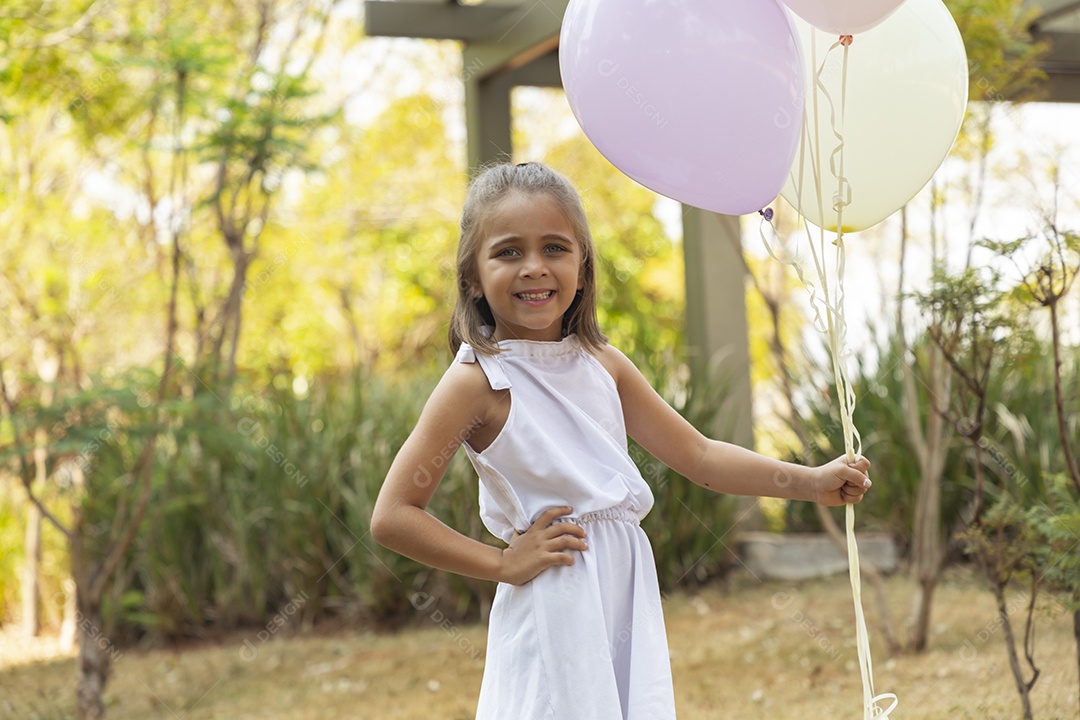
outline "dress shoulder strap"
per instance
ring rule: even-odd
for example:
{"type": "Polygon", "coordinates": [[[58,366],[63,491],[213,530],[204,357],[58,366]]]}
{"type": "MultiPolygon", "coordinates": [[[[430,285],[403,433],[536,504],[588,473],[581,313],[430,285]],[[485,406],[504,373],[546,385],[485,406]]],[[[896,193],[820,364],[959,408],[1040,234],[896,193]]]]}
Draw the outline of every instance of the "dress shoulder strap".
{"type": "Polygon", "coordinates": [[[506,390],[511,388],[512,384],[509,379],[498,355],[489,355],[478,353],[467,343],[462,343],[457,353],[455,361],[465,363],[479,363],[486,376],[491,387],[495,390],[506,390]]]}

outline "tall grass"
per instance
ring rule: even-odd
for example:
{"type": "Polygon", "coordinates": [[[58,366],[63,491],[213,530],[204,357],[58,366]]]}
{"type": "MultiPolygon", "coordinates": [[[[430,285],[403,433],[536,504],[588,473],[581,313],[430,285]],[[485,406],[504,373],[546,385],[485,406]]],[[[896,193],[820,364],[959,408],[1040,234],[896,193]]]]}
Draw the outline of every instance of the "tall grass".
{"type": "MultiPolygon", "coordinates": [[[[409,600],[419,590],[440,596],[440,609],[450,617],[481,617],[494,594],[492,585],[437,572],[375,545],[369,533],[371,510],[391,462],[413,427],[442,370],[423,371],[407,379],[378,376],[361,369],[354,373],[317,379],[306,388],[287,377],[263,389],[238,386],[208,390],[168,408],[157,446],[151,509],[127,558],[118,591],[105,610],[113,639],[154,641],[212,634],[243,625],[265,625],[280,608],[301,597],[293,622],[311,623],[336,615],[362,623],[394,624],[416,614],[409,600]]],[[[66,409],[50,409],[51,419],[75,418],[63,441],[68,460],[81,461],[87,473],[86,540],[96,556],[104,553],[111,516],[131,482],[126,472],[153,415],[133,401],[145,390],[143,381],[127,377],[91,397],[71,398],[66,409]]],[[[678,477],[634,444],[631,453],[655,492],[655,508],[644,524],[653,539],[661,577],[667,588],[689,580],[702,580],[722,570],[728,557],[717,541],[731,524],[731,502],[678,477]]],[[[477,478],[461,450],[452,459],[428,510],[446,524],[473,538],[496,544],[479,522],[477,478]]],[[[670,402],[700,428],[712,427],[721,396],[715,389],[691,388],[684,369],[671,354],[652,350],[647,374],[670,402]]],[[[12,518],[14,499],[8,492],[2,510],[5,569],[14,570],[20,541],[12,518]]],[[[5,604],[16,599],[11,585],[4,583],[5,604]]],[[[51,499],[62,503],[76,497],[70,493],[51,499]]],[[[47,582],[58,586],[63,577],[50,577],[47,582]]],[[[62,575],[57,562],[49,572],[62,575]]]]}
{"type": "MultiPolygon", "coordinates": [[[[400,377],[376,376],[364,370],[303,382],[284,376],[271,386],[209,390],[168,407],[154,469],[154,500],[137,542],[128,555],[117,594],[107,611],[114,638],[152,641],[212,634],[240,626],[265,624],[292,601],[299,609],[289,622],[308,624],[337,616],[362,624],[396,624],[416,615],[410,600],[418,590],[440,597],[440,611],[453,618],[483,617],[494,587],[430,569],[377,546],[368,532],[372,507],[391,462],[408,435],[442,370],[435,368],[400,377]]],[[[734,517],[733,500],[692,485],[631,442],[630,453],[655,493],[655,506],[643,524],[652,541],[662,585],[666,590],[721,574],[731,560],[725,537],[734,517]]],[[[146,382],[121,377],[110,391],[53,409],[51,418],[77,423],[56,446],[70,458],[83,454],[94,438],[92,461],[87,463],[86,542],[102,553],[112,514],[131,479],[125,474],[154,415],[135,403],[146,382]]],[[[917,468],[907,447],[896,367],[883,366],[859,372],[854,384],[860,397],[856,418],[876,467],[875,490],[861,506],[861,522],[907,537],[918,479],[917,468]]],[[[1042,369],[1016,367],[996,391],[991,438],[1006,448],[1014,466],[1009,482],[1038,496],[1042,474],[1056,462],[1055,434],[1044,428],[1049,387],[1042,369]]],[[[630,344],[633,358],[668,402],[704,432],[715,426],[725,392],[723,382],[693,384],[674,351],[643,342],[630,344]]],[[[471,537],[497,545],[478,521],[477,478],[461,451],[450,462],[428,509],[445,523],[471,537]]],[[[18,493],[0,495],[0,544],[3,548],[5,618],[11,619],[15,590],[11,578],[20,558],[21,528],[15,518],[18,493]]],[[[959,435],[943,484],[944,517],[954,517],[972,489],[959,435]]],[[[819,442],[813,462],[835,457],[836,422],[824,402],[805,413],[819,442]]],[[[47,560],[45,586],[60,588],[63,563],[47,560]]],[[[793,503],[790,528],[811,528],[815,521],[793,503]]],[[[49,500],[60,504],[74,496],[57,486],[49,500]]],[[[1032,363],[1045,362],[1045,356],[1031,353],[1032,363]]]]}
{"type": "MultiPolygon", "coordinates": [[[[1046,478],[1063,471],[1063,456],[1053,414],[1052,360],[1045,344],[1028,337],[1022,346],[1012,348],[1007,366],[993,376],[988,395],[988,411],[984,429],[982,460],[987,469],[985,492],[989,501],[1008,493],[1025,507],[1047,500],[1046,478]]],[[[854,419],[863,436],[863,453],[874,462],[874,487],[860,505],[859,520],[870,528],[883,530],[895,536],[903,552],[909,544],[920,472],[908,435],[898,344],[890,337],[877,355],[885,360],[874,366],[859,364],[851,380],[858,399],[854,419]]],[[[950,427],[946,439],[948,450],[941,491],[943,524],[953,526],[974,493],[973,446],[957,427],[950,427]]],[[[814,433],[814,443],[804,460],[817,465],[842,453],[839,422],[831,399],[836,391],[830,385],[820,396],[825,399],[803,407],[803,419],[814,433]]],[[[790,529],[818,529],[818,519],[807,506],[791,505],[790,529]]],[[[918,416],[924,421],[934,411],[927,385],[917,381],[918,416]]],[[[1071,398],[1080,397],[1076,376],[1067,376],[1071,398]]],[[[1080,359],[1080,348],[1072,348],[1069,364],[1074,367],[1080,359]]],[[[925,341],[913,350],[924,361],[927,348],[925,341]]],[[[1080,425],[1080,415],[1074,409],[1070,423],[1080,425]]],[[[949,398],[935,398],[939,406],[949,398]]]]}

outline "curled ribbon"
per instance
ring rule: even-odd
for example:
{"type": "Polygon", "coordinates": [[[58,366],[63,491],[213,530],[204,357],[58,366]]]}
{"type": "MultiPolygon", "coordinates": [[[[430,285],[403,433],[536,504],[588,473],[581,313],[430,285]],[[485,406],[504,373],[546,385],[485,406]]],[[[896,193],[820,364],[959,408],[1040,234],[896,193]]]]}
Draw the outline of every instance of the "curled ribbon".
{"type": "MultiPolygon", "coordinates": [[[[852,355],[846,346],[847,323],[844,308],[845,295],[843,281],[846,260],[842,227],[843,209],[851,203],[852,190],[844,174],[844,145],[843,120],[846,103],[848,52],[853,37],[842,36],[830,47],[818,66],[816,38],[812,36],[811,50],[815,68],[813,110],[817,117],[819,96],[829,105],[830,127],[836,144],[829,157],[830,172],[838,181],[831,208],[837,213],[835,248],[835,293],[831,295],[829,276],[825,263],[825,230],[819,228],[816,248],[809,223],[803,218],[816,275],[816,283],[809,278],[796,254],[781,241],[775,227],[772,232],[785,257],[778,256],[764,231],[764,224],[772,221],[772,210],[761,211],[763,220],[759,227],[759,233],[770,256],[785,265],[793,267],[809,293],[816,328],[826,336],[832,360],[847,459],[849,463],[854,463],[862,448],[861,437],[852,420],[856,397],[846,372],[845,361],[852,355]],[[829,53],[839,47],[843,48],[842,79],[838,124],[836,106],[822,80],[825,63],[829,53]]],[[[854,505],[848,504],[845,509],[849,574],[855,608],[857,649],[863,688],[864,720],[886,720],[898,705],[897,695],[891,693],[875,694],[871,653],[861,597],[861,581],[858,552],[854,526],[854,505]]],[[[803,133],[797,158],[798,177],[803,177],[803,167],[807,157],[816,166],[821,157],[819,138],[810,138],[804,103],[803,133]]],[[[815,191],[819,214],[823,218],[823,189],[815,171],[815,191]]],[[[801,183],[793,182],[799,207],[803,207],[801,183]]]]}

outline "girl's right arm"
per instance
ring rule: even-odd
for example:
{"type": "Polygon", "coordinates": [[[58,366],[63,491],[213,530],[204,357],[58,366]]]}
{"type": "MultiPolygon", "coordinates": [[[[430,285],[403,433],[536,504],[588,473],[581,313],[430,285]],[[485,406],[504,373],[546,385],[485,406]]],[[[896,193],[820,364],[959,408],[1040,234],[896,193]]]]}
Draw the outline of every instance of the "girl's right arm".
{"type": "Polygon", "coordinates": [[[416,427],[395,458],[375,504],[371,524],[371,535],[381,545],[434,568],[482,579],[519,584],[526,582],[553,564],[573,564],[573,559],[565,550],[585,549],[583,529],[572,523],[550,524],[557,518],[572,512],[568,507],[551,508],[544,512],[527,531],[514,537],[507,549],[501,550],[458,533],[427,512],[426,508],[441,480],[446,466],[462,442],[488,423],[499,396],[489,386],[481,368],[476,363],[454,363],[443,377],[424,407],[416,427]]]}

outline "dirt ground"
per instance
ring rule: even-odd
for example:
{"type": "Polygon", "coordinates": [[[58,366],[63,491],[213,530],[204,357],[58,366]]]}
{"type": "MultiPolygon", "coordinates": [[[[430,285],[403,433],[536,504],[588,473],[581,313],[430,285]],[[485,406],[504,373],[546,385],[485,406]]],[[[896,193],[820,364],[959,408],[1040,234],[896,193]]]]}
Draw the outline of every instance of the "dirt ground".
{"type": "MultiPolygon", "coordinates": [[[[213,644],[164,651],[121,650],[107,692],[108,719],[181,718],[187,720],[275,718],[315,719],[472,719],[483,667],[484,627],[454,625],[428,609],[414,628],[391,635],[348,630],[286,637],[287,629],[266,639],[255,630],[213,644]]],[[[665,607],[680,720],[861,718],[861,686],[854,640],[852,599],[845,576],[802,583],[760,583],[736,574],[723,584],[666,598],[665,607]]],[[[925,655],[888,657],[878,629],[879,609],[868,587],[864,599],[872,640],[876,690],[899,696],[895,720],[1012,719],[1021,717],[1018,695],[1008,667],[1001,629],[990,593],[969,573],[950,571],[936,597],[930,650],[925,655]]],[[[28,645],[0,635],[0,718],[48,720],[71,717],[75,663],[71,657],[57,657],[55,643],[47,639],[28,645]]],[[[1076,654],[1070,617],[1050,598],[1043,598],[1038,615],[1036,660],[1042,672],[1033,692],[1034,717],[1041,720],[1080,719],[1076,654]]],[[[910,606],[913,588],[909,579],[897,576],[887,581],[892,617],[900,626],[910,606]]],[[[1009,603],[1017,617],[1025,597],[1018,591],[1009,603]]]]}

